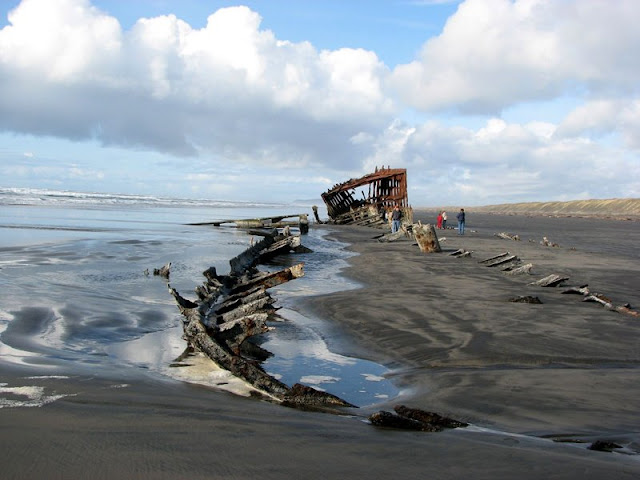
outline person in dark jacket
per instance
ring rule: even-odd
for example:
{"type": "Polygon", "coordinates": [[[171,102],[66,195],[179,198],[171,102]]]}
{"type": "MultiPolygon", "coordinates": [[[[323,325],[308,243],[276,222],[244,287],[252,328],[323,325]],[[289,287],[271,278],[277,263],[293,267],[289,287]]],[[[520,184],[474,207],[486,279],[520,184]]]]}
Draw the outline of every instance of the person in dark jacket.
{"type": "Polygon", "coordinates": [[[391,217],[392,223],[392,233],[393,233],[397,232],[400,228],[401,223],[402,213],[400,210],[398,205],[396,205],[393,210],[392,213],[391,217]]]}
{"type": "Polygon", "coordinates": [[[465,225],[465,213],[463,208],[461,208],[459,213],[458,213],[456,217],[458,222],[458,234],[460,235],[464,235],[465,225]]]}

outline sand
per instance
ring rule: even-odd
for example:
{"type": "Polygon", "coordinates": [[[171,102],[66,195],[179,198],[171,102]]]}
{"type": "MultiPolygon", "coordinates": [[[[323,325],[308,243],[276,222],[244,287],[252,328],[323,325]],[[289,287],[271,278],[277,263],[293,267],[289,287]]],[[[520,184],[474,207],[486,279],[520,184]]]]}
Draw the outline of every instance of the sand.
{"type": "MultiPolygon", "coordinates": [[[[403,389],[402,396],[384,405],[347,411],[344,416],[299,411],[202,387],[154,379],[123,384],[122,379],[75,377],[67,379],[71,395],[39,408],[0,408],[2,478],[160,478],[450,478],[562,478],[625,479],[640,476],[639,343],[640,319],[611,312],[556,289],[529,286],[529,282],[552,273],[569,275],[571,284],[585,284],[609,296],[617,304],[640,305],[638,286],[638,223],[527,218],[468,215],[467,235],[460,237],[452,230],[440,232],[444,253],[423,255],[411,241],[382,244],[373,238],[379,232],[365,227],[330,227],[333,237],[348,242],[356,253],[344,274],[362,283],[363,288],[306,298],[298,308],[327,320],[326,341],[334,351],[384,363],[392,369],[392,379],[403,389]],[[370,413],[399,403],[436,412],[472,423],[472,428],[425,433],[378,429],[365,422],[370,413]],[[508,250],[535,266],[531,277],[510,277],[477,261],[508,250]],[[587,451],[586,445],[597,439],[620,442],[628,454],[587,451]],[[543,305],[512,303],[506,300],[517,295],[537,295],[543,305]],[[517,230],[523,240],[516,242],[498,239],[493,233],[517,230]],[[461,247],[474,252],[470,258],[456,258],[447,254],[461,247]],[[536,242],[544,235],[560,244],[559,248],[544,247],[536,242]],[[587,443],[557,443],[550,439],[580,440],[587,443]]],[[[4,378],[21,378],[21,370],[3,371],[4,378]]],[[[416,219],[430,220],[432,212],[417,212],[416,219]]]]}

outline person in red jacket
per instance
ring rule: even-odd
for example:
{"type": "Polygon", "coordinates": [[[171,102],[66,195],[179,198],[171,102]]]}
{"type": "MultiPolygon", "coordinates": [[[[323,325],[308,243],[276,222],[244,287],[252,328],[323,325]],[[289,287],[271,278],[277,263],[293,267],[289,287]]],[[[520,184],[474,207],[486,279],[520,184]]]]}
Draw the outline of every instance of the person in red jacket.
{"type": "Polygon", "coordinates": [[[437,219],[437,229],[442,229],[442,225],[443,219],[441,210],[438,214],[437,219]]]}

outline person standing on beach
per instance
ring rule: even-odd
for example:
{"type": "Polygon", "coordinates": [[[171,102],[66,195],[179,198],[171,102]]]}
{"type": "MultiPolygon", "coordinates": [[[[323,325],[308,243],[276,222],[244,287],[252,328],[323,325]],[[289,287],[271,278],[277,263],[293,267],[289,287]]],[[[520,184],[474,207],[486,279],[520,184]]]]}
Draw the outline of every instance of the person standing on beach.
{"type": "Polygon", "coordinates": [[[438,229],[442,229],[442,225],[443,219],[442,212],[439,212],[437,218],[437,227],[438,229]]]}
{"type": "Polygon", "coordinates": [[[398,205],[396,205],[393,210],[391,217],[392,223],[392,233],[396,233],[400,228],[402,213],[400,210],[398,205]]]}
{"type": "Polygon", "coordinates": [[[465,213],[463,208],[461,208],[459,213],[457,214],[458,226],[458,234],[460,235],[464,235],[465,225],[465,213]]]}
{"type": "Polygon", "coordinates": [[[458,235],[464,235],[464,223],[465,221],[464,208],[461,208],[460,211],[456,217],[458,220],[458,235]]]}
{"type": "Polygon", "coordinates": [[[442,229],[446,229],[447,216],[446,211],[443,210],[442,213],[442,226],[441,224],[442,229]]]}

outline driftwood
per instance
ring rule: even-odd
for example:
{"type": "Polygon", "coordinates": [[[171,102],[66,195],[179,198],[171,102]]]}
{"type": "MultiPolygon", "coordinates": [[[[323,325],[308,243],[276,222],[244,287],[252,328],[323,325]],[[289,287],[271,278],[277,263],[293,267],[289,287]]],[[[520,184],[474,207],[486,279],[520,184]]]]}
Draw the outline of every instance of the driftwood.
{"type": "Polygon", "coordinates": [[[435,228],[432,224],[424,225],[420,223],[412,225],[412,230],[421,252],[426,253],[436,253],[442,251],[440,246],[435,228]]]}
{"type": "Polygon", "coordinates": [[[450,256],[454,256],[458,258],[469,257],[471,256],[472,252],[473,251],[468,251],[463,249],[459,249],[455,251],[451,253],[450,252],[450,256]]]}
{"type": "Polygon", "coordinates": [[[518,236],[520,235],[502,232],[494,235],[502,239],[512,240],[516,241],[520,241],[520,237],[518,236]]]}
{"type": "Polygon", "coordinates": [[[460,428],[469,426],[463,422],[444,417],[438,414],[404,406],[398,405],[394,407],[395,413],[384,411],[380,411],[370,415],[369,420],[373,426],[429,432],[436,432],[441,431],[446,428],[460,428]]]}
{"type": "Polygon", "coordinates": [[[547,287],[557,287],[561,285],[565,281],[569,279],[569,277],[557,275],[558,274],[552,274],[548,276],[531,283],[528,285],[533,285],[547,287]]]}
{"type": "Polygon", "coordinates": [[[271,353],[247,341],[252,337],[268,332],[272,327],[267,326],[267,321],[274,313],[273,301],[266,289],[304,276],[303,263],[274,272],[260,272],[255,266],[275,256],[295,250],[299,245],[299,236],[268,236],[230,261],[231,270],[229,275],[219,276],[213,267],[204,271],[205,282],[195,290],[199,300],[193,301],[183,297],[169,285],[169,289],[183,316],[183,335],[188,344],[188,351],[200,351],[219,366],[250,384],[265,397],[289,406],[312,408],[354,407],[355,406],[331,394],[300,385],[291,388],[264,371],[258,359],[266,359],[271,353]]]}
{"type": "Polygon", "coordinates": [[[556,243],[550,242],[546,236],[545,236],[541,242],[539,243],[544,246],[554,247],[558,247],[560,246],[556,243]]]}

